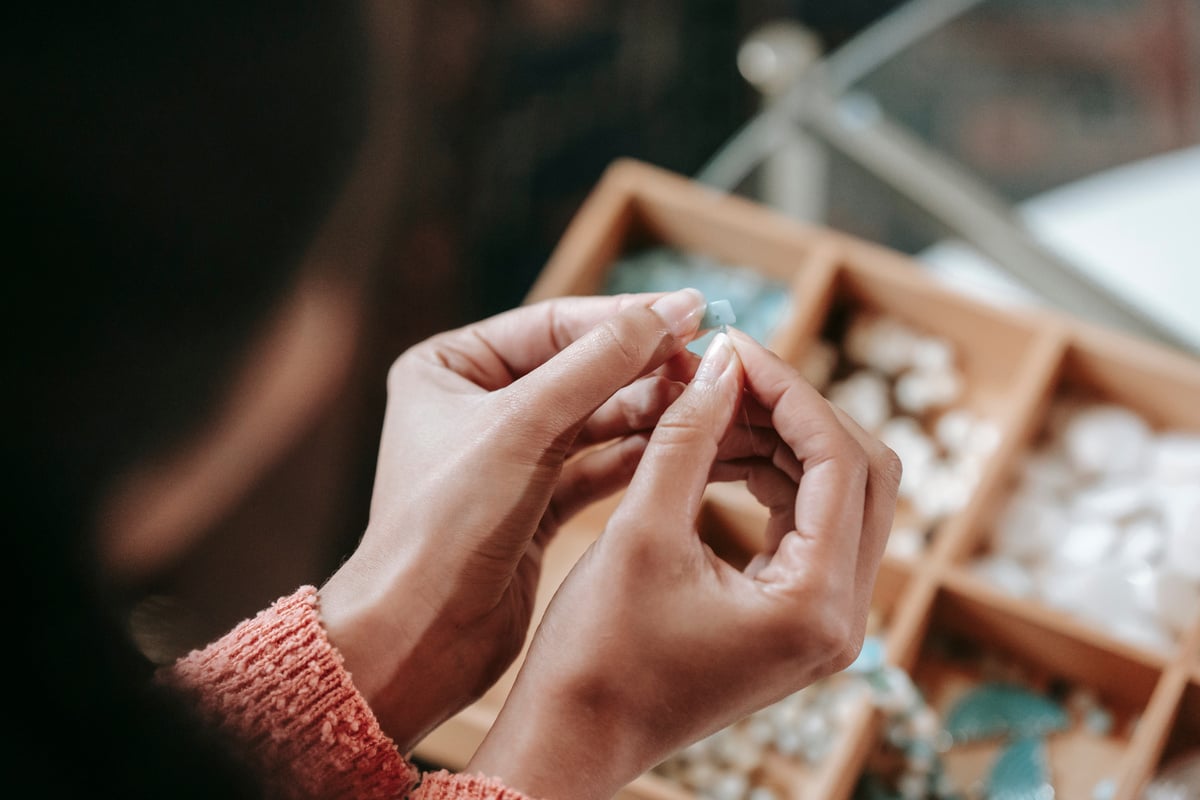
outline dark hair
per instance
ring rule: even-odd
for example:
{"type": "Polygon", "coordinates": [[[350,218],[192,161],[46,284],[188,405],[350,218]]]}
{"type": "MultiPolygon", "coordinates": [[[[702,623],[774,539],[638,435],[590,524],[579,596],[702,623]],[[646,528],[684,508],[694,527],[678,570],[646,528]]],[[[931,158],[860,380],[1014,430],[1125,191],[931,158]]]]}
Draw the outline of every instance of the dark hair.
{"type": "Polygon", "coordinates": [[[366,114],[366,37],[359,8],[344,2],[284,3],[78,3],[4,12],[5,153],[3,179],[7,196],[5,306],[9,400],[6,452],[14,480],[6,500],[10,645],[21,679],[8,718],[18,742],[7,777],[33,775],[38,796],[114,794],[124,797],[239,797],[254,793],[239,766],[219,757],[220,745],[149,688],[150,666],[134,649],[92,566],[90,539],[98,493],[115,473],[150,451],[176,442],[204,421],[244,345],[289,288],[302,254],[328,211],[363,137],[366,114]]]}

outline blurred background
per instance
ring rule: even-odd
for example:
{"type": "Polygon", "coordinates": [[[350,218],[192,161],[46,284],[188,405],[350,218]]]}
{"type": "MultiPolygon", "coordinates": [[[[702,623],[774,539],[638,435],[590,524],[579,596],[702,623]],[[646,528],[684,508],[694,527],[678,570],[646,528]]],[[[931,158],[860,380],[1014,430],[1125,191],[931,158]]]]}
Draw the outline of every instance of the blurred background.
{"type": "MultiPolygon", "coordinates": [[[[795,217],[836,228],[916,256],[949,281],[1021,302],[1060,304],[1079,285],[1099,320],[1111,313],[1159,323],[1157,331],[1177,345],[1200,342],[1192,306],[1200,297],[1194,224],[1200,184],[1200,4],[1193,0],[998,0],[922,4],[929,13],[881,31],[910,5],[889,0],[662,0],[651,4],[625,0],[445,0],[411,7],[405,95],[406,202],[388,226],[381,257],[349,276],[355,300],[350,368],[337,374],[317,413],[299,414],[271,453],[206,520],[207,532],[170,574],[157,577],[143,611],[170,620],[172,633],[154,643],[162,659],[209,639],[301,582],[319,582],[345,556],[365,527],[388,365],[405,347],[435,332],[519,305],[581,202],[614,158],[634,157],[757,199],[795,217]],[[1049,276],[1065,268],[1066,280],[1033,286],[1010,270],[1012,253],[1034,259],[1049,276]],[[1128,255],[1129,239],[1143,248],[1137,271],[1114,274],[1111,257],[1128,255]],[[787,124],[756,140],[754,123],[780,107],[787,124]],[[209,591],[214,565],[225,565],[226,592],[209,591]],[[822,57],[850,55],[825,74],[822,57]],[[1096,239],[1097,229],[1120,235],[1110,242],[1096,239]],[[1134,221],[1113,230],[1112,215],[1134,221]]],[[[329,335],[346,327],[337,315],[325,318],[329,335]]]]}

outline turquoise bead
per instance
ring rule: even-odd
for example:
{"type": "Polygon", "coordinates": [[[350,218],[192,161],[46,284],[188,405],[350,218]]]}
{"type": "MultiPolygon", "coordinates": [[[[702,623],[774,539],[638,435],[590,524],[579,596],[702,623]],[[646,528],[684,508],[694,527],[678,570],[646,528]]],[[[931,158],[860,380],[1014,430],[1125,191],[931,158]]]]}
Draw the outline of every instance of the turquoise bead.
{"type": "Polygon", "coordinates": [[[1068,713],[1060,704],[1020,686],[1008,684],[990,683],[977,687],[962,697],[951,709],[946,718],[945,728],[957,743],[1002,737],[1021,737],[1040,736],[1066,729],[1069,725],[1068,713]]]}
{"type": "Polygon", "coordinates": [[[988,800],[1053,800],[1055,792],[1050,782],[1049,763],[1045,741],[1039,738],[1021,738],[1010,745],[1000,754],[989,773],[986,783],[988,800]]]}

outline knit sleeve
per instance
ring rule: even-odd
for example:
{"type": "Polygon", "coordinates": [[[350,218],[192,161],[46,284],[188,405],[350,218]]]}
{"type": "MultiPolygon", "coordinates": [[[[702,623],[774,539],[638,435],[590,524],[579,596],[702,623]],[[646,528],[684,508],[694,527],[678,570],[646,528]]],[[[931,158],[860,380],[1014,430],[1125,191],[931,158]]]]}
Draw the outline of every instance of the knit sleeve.
{"type": "Polygon", "coordinates": [[[412,800],[532,800],[525,795],[507,787],[497,779],[477,775],[455,774],[445,771],[425,774],[420,786],[412,793],[412,800]]]}
{"type": "Polygon", "coordinates": [[[316,588],[306,586],[242,623],[208,647],[190,653],[160,675],[160,679],[189,695],[203,718],[223,730],[242,746],[254,765],[266,775],[272,795],[285,798],[354,798],[358,800],[391,800],[404,797],[415,782],[417,771],[401,756],[392,740],[385,734],[345,668],[340,654],[329,641],[319,619],[316,588]]]}

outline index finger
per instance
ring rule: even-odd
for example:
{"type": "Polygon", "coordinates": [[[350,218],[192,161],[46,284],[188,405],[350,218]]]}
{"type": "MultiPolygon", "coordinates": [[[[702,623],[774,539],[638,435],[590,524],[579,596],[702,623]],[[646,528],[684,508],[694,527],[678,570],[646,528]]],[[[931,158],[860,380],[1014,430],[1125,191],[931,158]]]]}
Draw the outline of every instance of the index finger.
{"type": "Polygon", "coordinates": [[[649,307],[667,292],[555,298],[516,308],[449,332],[437,337],[437,349],[457,351],[465,357],[461,359],[462,371],[469,370],[467,377],[487,389],[497,389],[512,383],[545,363],[601,323],[633,306],[649,307]]]}
{"type": "Polygon", "coordinates": [[[784,566],[806,571],[812,565],[804,563],[811,553],[843,575],[854,576],[863,524],[868,461],[862,446],[843,426],[827,401],[797,371],[742,331],[731,331],[744,371],[745,388],[770,414],[773,427],[800,463],[801,473],[797,495],[795,522],[796,541],[783,543],[773,560],[784,566]]]}

